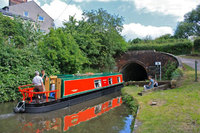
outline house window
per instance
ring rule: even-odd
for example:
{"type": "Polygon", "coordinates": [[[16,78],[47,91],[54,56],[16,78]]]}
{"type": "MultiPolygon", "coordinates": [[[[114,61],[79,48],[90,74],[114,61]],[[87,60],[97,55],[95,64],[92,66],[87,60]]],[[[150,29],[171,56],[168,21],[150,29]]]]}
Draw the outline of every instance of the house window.
{"type": "Polygon", "coordinates": [[[117,78],[118,83],[122,82],[121,81],[120,77],[117,77],[117,78]]]}
{"type": "Polygon", "coordinates": [[[38,21],[44,21],[44,17],[40,16],[38,16],[38,21]]]}
{"type": "Polygon", "coordinates": [[[110,78],[108,80],[110,86],[112,83],[112,78],[110,78]]]}
{"type": "Polygon", "coordinates": [[[29,13],[26,11],[24,11],[24,16],[27,17],[29,16],[29,13]]]}
{"type": "Polygon", "coordinates": [[[94,82],[95,88],[98,88],[102,86],[101,84],[101,80],[95,80],[94,82]]]}

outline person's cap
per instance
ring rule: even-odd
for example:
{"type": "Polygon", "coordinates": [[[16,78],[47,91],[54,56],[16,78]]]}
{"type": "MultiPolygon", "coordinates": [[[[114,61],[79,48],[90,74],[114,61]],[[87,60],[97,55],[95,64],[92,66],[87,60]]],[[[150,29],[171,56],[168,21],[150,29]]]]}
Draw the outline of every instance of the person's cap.
{"type": "Polygon", "coordinates": [[[37,71],[34,72],[36,73],[34,74],[39,75],[39,72],[37,71]]]}

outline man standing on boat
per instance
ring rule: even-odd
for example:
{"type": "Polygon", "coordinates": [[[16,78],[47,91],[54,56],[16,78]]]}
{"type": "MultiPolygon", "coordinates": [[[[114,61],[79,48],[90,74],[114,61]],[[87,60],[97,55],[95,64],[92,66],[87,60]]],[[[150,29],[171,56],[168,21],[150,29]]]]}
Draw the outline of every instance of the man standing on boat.
{"type": "Polygon", "coordinates": [[[43,80],[43,84],[45,84],[46,79],[47,81],[47,77],[45,71],[45,70],[42,69],[41,71],[40,78],[41,76],[43,80]]]}
{"type": "MultiPolygon", "coordinates": [[[[35,90],[34,88],[35,92],[43,92],[44,88],[42,77],[39,76],[39,72],[37,71],[35,72],[35,76],[32,81],[32,82],[35,86],[35,90]]],[[[36,95],[36,103],[39,103],[39,99],[38,96],[40,95],[36,95]]],[[[40,97],[41,95],[41,100],[43,100],[43,98],[41,94],[40,97]]]]}

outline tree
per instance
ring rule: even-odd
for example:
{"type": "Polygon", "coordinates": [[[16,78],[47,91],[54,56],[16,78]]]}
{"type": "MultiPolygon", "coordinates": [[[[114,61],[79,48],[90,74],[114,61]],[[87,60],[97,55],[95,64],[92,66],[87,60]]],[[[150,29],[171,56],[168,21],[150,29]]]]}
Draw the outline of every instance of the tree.
{"type": "Polygon", "coordinates": [[[136,38],[131,41],[129,42],[132,44],[136,44],[142,42],[142,39],[138,38],[136,38]]]}
{"type": "Polygon", "coordinates": [[[88,11],[88,12],[86,11],[82,14],[86,17],[84,18],[87,18],[87,22],[91,24],[96,24],[96,28],[98,28],[95,30],[99,30],[101,32],[107,31],[111,29],[113,29],[117,31],[117,32],[121,32],[123,28],[123,18],[118,16],[119,15],[113,15],[109,14],[106,10],[104,10],[101,8],[97,10],[88,11]]]}
{"type": "Polygon", "coordinates": [[[29,22],[26,22],[16,18],[12,19],[1,14],[0,15],[0,72],[1,79],[0,82],[0,102],[15,100],[20,97],[21,97],[20,93],[17,88],[19,85],[30,84],[32,79],[34,75],[34,71],[44,69],[49,73],[47,74],[52,74],[59,73],[59,71],[53,67],[51,65],[49,61],[39,52],[36,44],[40,34],[32,27],[25,24],[29,24],[29,22]]]}
{"type": "Polygon", "coordinates": [[[38,46],[40,50],[51,63],[52,65],[53,66],[57,68],[63,73],[69,73],[71,74],[76,72],[81,69],[83,64],[87,62],[87,59],[79,48],[78,44],[76,42],[71,34],[66,33],[65,34],[61,28],[59,28],[55,30],[53,29],[50,30],[49,34],[45,35],[43,40],[39,42],[38,46]]]}
{"type": "Polygon", "coordinates": [[[184,20],[185,21],[180,22],[177,27],[175,31],[174,37],[175,36],[177,38],[188,38],[190,36],[200,36],[200,5],[198,5],[197,8],[186,14],[185,13],[184,20]]]}
{"type": "Polygon", "coordinates": [[[73,18],[75,17],[70,17],[69,21],[64,23],[64,27],[62,28],[64,32],[64,33],[72,35],[77,44],[78,44],[80,49],[87,58],[88,60],[88,62],[83,64],[84,65],[83,68],[91,67],[92,68],[97,68],[99,64],[97,57],[99,56],[101,44],[99,42],[100,39],[98,35],[98,32],[92,32],[94,31],[96,27],[94,25],[90,24],[84,20],[78,21],[73,18]]]}
{"type": "Polygon", "coordinates": [[[127,47],[127,44],[124,39],[120,34],[123,28],[123,18],[118,16],[119,15],[112,15],[108,13],[106,12],[108,11],[101,9],[97,9],[99,10],[93,10],[89,12],[84,12],[83,14],[85,17],[87,22],[91,25],[95,27],[95,28],[92,32],[92,34],[97,34],[99,39],[99,41],[98,41],[101,45],[99,55],[97,58],[98,62],[98,66],[104,70],[112,70],[115,64],[115,62],[114,57],[115,57],[125,51],[127,47]]]}
{"type": "Polygon", "coordinates": [[[62,28],[63,31],[68,34],[72,35],[74,39],[83,53],[87,58],[88,62],[83,64],[83,67],[86,68],[100,69],[102,71],[108,70],[112,70],[115,64],[115,62],[114,57],[115,57],[125,51],[127,47],[127,44],[124,39],[120,34],[121,30],[122,30],[123,26],[122,27],[123,18],[118,16],[109,14],[106,10],[100,9],[98,10],[94,10],[87,12],[86,11],[83,13],[84,17],[83,20],[77,21],[74,17],[70,17],[69,21],[64,23],[64,28],[62,28]]]}

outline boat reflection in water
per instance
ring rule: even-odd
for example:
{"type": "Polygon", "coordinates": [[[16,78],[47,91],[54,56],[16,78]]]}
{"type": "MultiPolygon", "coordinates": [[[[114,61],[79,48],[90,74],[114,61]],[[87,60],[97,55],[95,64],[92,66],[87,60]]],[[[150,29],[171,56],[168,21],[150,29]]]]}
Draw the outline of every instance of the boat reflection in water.
{"type": "Polygon", "coordinates": [[[37,132],[37,133],[50,131],[51,132],[64,132],[70,129],[70,127],[75,126],[81,123],[92,119],[103,114],[108,111],[121,105],[122,104],[122,100],[121,95],[120,97],[118,93],[112,94],[112,96],[103,97],[91,100],[91,101],[86,102],[63,109],[51,112],[46,113],[34,114],[22,114],[18,115],[18,119],[20,122],[20,126],[22,130],[22,132],[26,133],[29,132],[37,132]],[[113,99],[113,95],[115,96],[113,99]]]}
{"type": "Polygon", "coordinates": [[[66,131],[70,128],[69,127],[79,124],[81,122],[83,122],[91,119],[103,114],[104,113],[110,110],[111,109],[112,109],[121,105],[122,104],[122,100],[121,97],[118,97],[103,103],[87,109],[81,111],[76,114],[69,115],[64,117],[64,125],[63,130],[66,131]]]}

